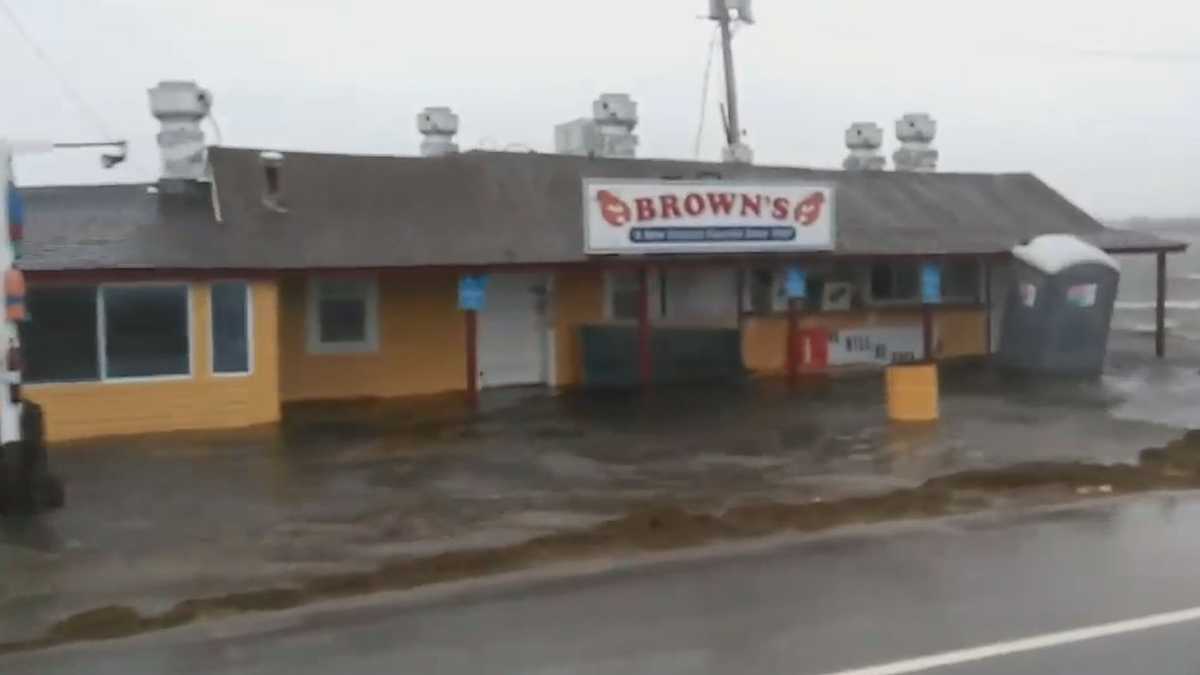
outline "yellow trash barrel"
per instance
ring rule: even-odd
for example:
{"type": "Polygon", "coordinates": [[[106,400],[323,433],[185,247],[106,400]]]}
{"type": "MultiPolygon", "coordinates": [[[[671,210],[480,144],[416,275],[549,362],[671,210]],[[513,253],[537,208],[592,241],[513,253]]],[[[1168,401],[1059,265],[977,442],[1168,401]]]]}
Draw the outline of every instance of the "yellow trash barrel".
{"type": "Polygon", "coordinates": [[[888,415],[891,420],[907,422],[935,421],[939,416],[938,370],[936,364],[929,364],[910,364],[889,366],[886,370],[886,392],[888,415]]]}

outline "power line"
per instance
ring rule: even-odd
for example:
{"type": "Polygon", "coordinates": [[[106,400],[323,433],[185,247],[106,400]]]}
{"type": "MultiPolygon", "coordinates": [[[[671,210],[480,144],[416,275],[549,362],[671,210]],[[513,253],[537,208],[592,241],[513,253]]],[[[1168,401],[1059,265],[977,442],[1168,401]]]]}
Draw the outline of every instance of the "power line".
{"type": "Polygon", "coordinates": [[[90,117],[92,122],[100,133],[107,138],[114,138],[100,114],[92,107],[88,103],[81,94],[47,54],[32,37],[17,15],[8,4],[6,0],[0,0],[0,8],[18,33],[28,45],[35,55],[47,68],[54,76],[63,90],[85,116],[90,117]]]}
{"type": "Polygon", "coordinates": [[[719,35],[719,26],[714,28],[707,52],[707,58],[704,72],[700,105],[699,123],[694,143],[694,158],[698,159],[700,156],[703,133],[706,119],[708,96],[711,77],[711,69],[716,46],[719,35]]]}

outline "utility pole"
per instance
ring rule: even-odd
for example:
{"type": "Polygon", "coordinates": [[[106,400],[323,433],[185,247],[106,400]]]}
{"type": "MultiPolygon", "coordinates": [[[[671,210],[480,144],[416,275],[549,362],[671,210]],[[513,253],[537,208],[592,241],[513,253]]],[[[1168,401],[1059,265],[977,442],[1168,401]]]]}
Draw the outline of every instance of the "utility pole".
{"type": "Polygon", "coordinates": [[[749,25],[754,22],[750,7],[752,0],[710,0],[710,19],[716,21],[720,28],[723,56],[725,91],[725,127],[727,144],[723,152],[723,157],[726,162],[749,163],[753,162],[753,153],[750,147],[742,142],[742,137],[732,45],[733,31],[732,25],[735,20],[749,25]],[[732,14],[736,10],[736,20],[732,14]]]}

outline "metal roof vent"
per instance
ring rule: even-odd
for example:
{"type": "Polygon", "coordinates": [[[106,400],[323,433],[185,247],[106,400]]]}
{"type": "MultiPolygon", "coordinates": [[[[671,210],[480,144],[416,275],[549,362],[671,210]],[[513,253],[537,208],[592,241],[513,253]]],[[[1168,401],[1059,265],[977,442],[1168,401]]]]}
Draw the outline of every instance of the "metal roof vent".
{"type": "Polygon", "coordinates": [[[421,156],[434,157],[457,153],[460,147],[452,141],[459,130],[459,117],[448,107],[436,106],[426,108],[417,115],[417,122],[418,130],[424,137],[420,147],[421,156]]]}
{"type": "Polygon", "coordinates": [[[930,115],[923,113],[909,113],[896,121],[896,135],[901,144],[900,148],[893,153],[893,159],[896,170],[903,171],[932,172],[936,170],[940,153],[931,146],[937,131],[937,123],[930,115]]]}
{"type": "Polygon", "coordinates": [[[883,129],[873,122],[854,122],[845,132],[845,143],[850,152],[843,164],[843,168],[849,171],[876,171],[884,169],[887,159],[879,152],[883,142],[883,129]]]}
{"type": "Polygon", "coordinates": [[[193,81],[163,81],[148,91],[151,113],[161,122],[161,130],[157,136],[162,165],[162,180],[198,180],[204,178],[206,171],[206,147],[204,134],[200,127],[201,121],[210,114],[213,97],[209,91],[200,87],[193,81]]]}
{"type": "Polygon", "coordinates": [[[604,157],[627,158],[635,157],[639,138],[633,132],[639,122],[637,104],[627,93],[604,93],[593,104],[593,116],[598,132],[598,146],[594,154],[604,157]]]}
{"type": "Polygon", "coordinates": [[[283,201],[283,177],[282,172],[285,159],[283,153],[276,151],[261,151],[259,155],[260,164],[263,170],[264,184],[262,201],[264,206],[270,210],[280,213],[286,213],[287,209],[283,201]]]}

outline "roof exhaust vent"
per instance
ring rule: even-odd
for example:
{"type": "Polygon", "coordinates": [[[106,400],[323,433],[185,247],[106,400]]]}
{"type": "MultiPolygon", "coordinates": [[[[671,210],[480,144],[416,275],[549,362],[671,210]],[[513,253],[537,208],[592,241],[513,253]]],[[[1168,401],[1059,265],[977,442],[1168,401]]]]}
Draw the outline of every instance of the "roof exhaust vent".
{"type": "Polygon", "coordinates": [[[284,154],[277,151],[264,151],[259,153],[260,164],[263,170],[264,184],[262,201],[264,206],[270,210],[280,213],[286,213],[287,209],[283,203],[282,171],[284,162],[284,154]]]}
{"type": "Polygon", "coordinates": [[[460,149],[453,140],[459,129],[459,117],[448,107],[436,106],[426,108],[417,115],[417,122],[418,130],[424,137],[420,147],[421,155],[427,157],[437,157],[457,153],[460,149]]]}
{"type": "Polygon", "coordinates": [[[589,118],[580,118],[555,126],[555,151],[560,154],[595,157],[634,158],[639,138],[632,133],[639,121],[636,102],[626,93],[605,93],[593,101],[593,116],[589,118]]]}
{"type": "Polygon", "coordinates": [[[599,133],[599,147],[596,154],[603,157],[626,158],[635,158],[639,138],[632,133],[639,121],[637,103],[626,93],[604,93],[593,104],[593,118],[599,133]]]}
{"type": "Polygon", "coordinates": [[[908,113],[895,122],[896,135],[902,146],[893,153],[893,161],[897,171],[931,172],[936,171],[939,154],[932,146],[937,130],[937,122],[927,113],[908,113]]]}
{"type": "Polygon", "coordinates": [[[184,180],[195,181],[204,178],[206,173],[206,147],[204,134],[200,127],[201,121],[210,114],[213,97],[209,91],[200,87],[193,81],[163,81],[149,91],[151,114],[161,122],[161,130],[157,136],[161,156],[163,180],[184,180]]]}
{"type": "Polygon", "coordinates": [[[879,152],[883,142],[883,129],[873,122],[854,122],[845,132],[845,143],[850,152],[843,164],[843,168],[849,171],[876,171],[883,170],[887,159],[879,152]]]}

